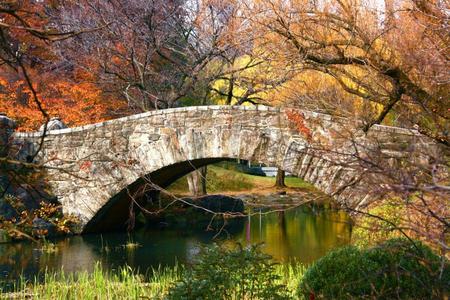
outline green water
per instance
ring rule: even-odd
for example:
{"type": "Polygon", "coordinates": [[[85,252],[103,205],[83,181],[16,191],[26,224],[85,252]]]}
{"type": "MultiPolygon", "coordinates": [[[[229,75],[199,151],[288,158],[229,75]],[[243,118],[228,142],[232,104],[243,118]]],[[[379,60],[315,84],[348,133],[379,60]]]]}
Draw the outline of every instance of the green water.
{"type": "Polygon", "coordinates": [[[125,233],[114,233],[77,236],[52,241],[57,245],[57,252],[47,253],[39,249],[38,245],[26,242],[7,244],[0,244],[0,283],[4,287],[16,281],[21,274],[27,278],[32,278],[46,270],[56,271],[62,268],[68,272],[80,270],[93,270],[95,263],[100,262],[106,269],[116,269],[121,266],[128,265],[144,274],[152,267],[163,265],[172,265],[176,263],[193,263],[202,246],[216,241],[228,245],[238,242],[244,245],[256,243],[264,243],[261,249],[281,262],[287,262],[294,259],[304,263],[309,264],[322,256],[329,250],[349,243],[351,232],[349,218],[345,212],[304,206],[284,212],[275,212],[267,214],[255,212],[253,216],[234,221],[224,228],[218,238],[215,231],[208,231],[204,228],[153,228],[141,229],[129,235],[125,233]],[[130,240],[140,245],[136,248],[130,249],[125,246],[130,240]]]}

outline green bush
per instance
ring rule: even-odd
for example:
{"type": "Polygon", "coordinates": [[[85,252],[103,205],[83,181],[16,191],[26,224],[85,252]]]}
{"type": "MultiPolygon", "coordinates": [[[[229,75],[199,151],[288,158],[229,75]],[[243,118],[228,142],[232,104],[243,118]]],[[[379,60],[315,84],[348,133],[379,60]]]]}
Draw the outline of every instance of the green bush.
{"type": "Polygon", "coordinates": [[[448,291],[450,276],[448,261],[444,263],[444,269],[441,274],[441,258],[436,255],[427,247],[418,242],[413,243],[404,239],[392,239],[378,246],[363,250],[351,246],[339,249],[331,252],[319,260],[307,270],[301,282],[299,291],[300,295],[308,299],[313,295],[315,299],[441,299],[448,291]]]}
{"type": "Polygon", "coordinates": [[[444,269],[442,270],[442,261],[440,257],[433,253],[430,248],[417,241],[413,243],[409,240],[397,238],[389,240],[378,246],[371,248],[366,251],[366,256],[377,263],[380,267],[378,274],[383,277],[378,279],[378,290],[385,299],[400,296],[399,298],[406,299],[425,299],[442,298],[444,293],[447,292],[450,282],[450,270],[447,259],[444,262],[444,269]]]}
{"type": "Polygon", "coordinates": [[[331,252],[319,260],[307,270],[300,285],[300,291],[306,299],[310,299],[311,294],[317,298],[334,299],[345,298],[348,296],[356,296],[365,295],[371,288],[371,280],[367,280],[367,276],[371,276],[377,269],[377,264],[369,259],[357,248],[353,246],[347,246],[331,252]]]}
{"type": "Polygon", "coordinates": [[[257,246],[253,246],[245,249],[240,246],[232,250],[227,250],[218,246],[213,246],[204,249],[198,263],[193,266],[193,268],[187,271],[181,280],[176,283],[169,293],[169,299],[212,299],[216,300],[223,299],[287,299],[286,290],[285,286],[277,283],[280,278],[277,274],[274,263],[272,262],[271,257],[259,251],[257,246]]]}

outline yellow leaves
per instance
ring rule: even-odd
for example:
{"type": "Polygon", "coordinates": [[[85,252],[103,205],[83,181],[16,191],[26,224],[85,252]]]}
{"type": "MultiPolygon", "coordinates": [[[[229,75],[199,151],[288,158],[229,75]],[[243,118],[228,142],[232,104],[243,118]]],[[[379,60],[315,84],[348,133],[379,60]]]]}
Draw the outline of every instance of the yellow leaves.
{"type": "Polygon", "coordinates": [[[220,79],[217,80],[212,84],[214,99],[218,104],[237,104],[239,100],[244,97],[258,98],[259,100],[263,100],[267,98],[267,91],[271,81],[276,81],[277,77],[276,73],[272,71],[271,66],[267,62],[259,61],[247,55],[245,55],[235,59],[233,64],[228,65],[224,71],[224,76],[220,79]],[[227,103],[227,97],[230,92],[230,88],[233,96],[231,103],[227,103]]]}

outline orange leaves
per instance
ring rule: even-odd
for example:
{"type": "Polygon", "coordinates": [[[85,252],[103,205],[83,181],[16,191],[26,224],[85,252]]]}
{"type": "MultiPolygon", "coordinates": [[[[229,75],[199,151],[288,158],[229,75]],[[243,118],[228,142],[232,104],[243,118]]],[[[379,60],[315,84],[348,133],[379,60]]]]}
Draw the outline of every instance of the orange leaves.
{"type": "Polygon", "coordinates": [[[312,138],[312,134],[311,131],[305,124],[305,119],[303,113],[300,112],[296,110],[291,109],[286,111],[287,118],[295,125],[299,133],[301,133],[309,142],[312,138]]]}
{"type": "MultiPolygon", "coordinates": [[[[120,101],[112,99],[106,99],[100,89],[94,84],[87,82],[75,83],[63,78],[56,80],[41,75],[41,82],[37,84],[38,96],[45,110],[52,116],[59,116],[69,126],[76,126],[103,121],[111,117],[111,113],[117,112],[125,108],[120,101]]],[[[4,77],[0,77],[0,111],[6,112],[8,116],[18,121],[20,131],[29,131],[38,129],[44,122],[43,116],[37,108],[31,98],[28,87],[22,81],[4,77]]]]}
{"type": "Polygon", "coordinates": [[[21,124],[26,120],[40,120],[35,124],[29,124],[27,125],[39,126],[43,119],[42,115],[32,101],[29,101],[30,98],[28,86],[21,80],[17,80],[17,78],[8,78],[5,76],[0,79],[0,110],[6,113],[10,117],[16,120],[21,124]]]}
{"type": "MultiPolygon", "coordinates": [[[[0,11],[0,17],[6,40],[2,45],[0,61],[0,110],[18,122],[19,130],[36,130],[45,122],[43,114],[38,108],[29,85],[25,80],[24,68],[37,94],[37,98],[49,116],[59,116],[68,126],[73,126],[102,121],[111,116],[111,111],[115,112],[123,107],[116,101],[105,98],[100,88],[96,85],[91,83],[96,79],[96,72],[89,69],[81,69],[74,63],[69,63],[62,58],[56,50],[63,45],[57,45],[51,42],[50,32],[56,32],[52,26],[56,26],[50,20],[51,16],[48,12],[59,5],[56,1],[50,0],[40,1],[13,1],[14,5],[11,9],[0,11]]],[[[9,7],[8,2],[0,5],[5,5],[9,7]]]]}

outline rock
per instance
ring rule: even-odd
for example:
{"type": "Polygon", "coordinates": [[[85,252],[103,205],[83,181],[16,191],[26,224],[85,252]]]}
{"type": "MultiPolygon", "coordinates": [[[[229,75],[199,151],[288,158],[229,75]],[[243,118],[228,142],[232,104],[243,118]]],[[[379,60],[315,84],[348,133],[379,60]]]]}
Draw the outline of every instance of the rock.
{"type": "Polygon", "coordinates": [[[280,191],[276,193],[279,195],[285,195],[288,193],[285,191],[280,191]]]}
{"type": "MultiPolygon", "coordinates": [[[[59,117],[54,117],[50,119],[51,120],[47,123],[47,127],[46,129],[47,131],[54,130],[64,129],[68,127],[63,123],[59,117]]],[[[44,125],[42,125],[39,130],[40,131],[44,131],[44,125]]]]}
{"type": "Polygon", "coordinates": [[[0,217],[4,219],[9,220],[13,218],[17,218],[19,216],[15,209],[12,206],[5,198],[6,197],[2,197],[1,199],[0,197],[0,217]]]}
{"type": "Polygon", "coordinates": [[[279,200],[279,195],[275,194],[270,194],[263,197],[265,198],[264,201],[271,202],[275,202],[279,200]]]}
{"type": "Polygon", "coordinates": [[[160,139],[160,135],[158,134],[151,134],[147,137],[149,138],[149,142],[155,142],[159,140],[160,139]]]}
{"type": "Polygon", "coordinates": [[[7,128],[12,130],[16,128],[17,127],[17,123],[12,119],[7,117],[5,112],[0,112],[0,127],[5,128],[7,128]]]}
{"type": "Polygon", "coordinates": [[[7,191],[7,194],[9,194],[16,198],[16,201],[19,201],[21,205],[23,205],[26,210],[31,211],[41,208],[41,202],[57,204],[56,198],[51,196],[42,189],[44,188],[37,184],[33,185],[23,184],[21,186],[11,185],[7,191]]]}
{"type": "MultiPolygon", "coordinates": [[[[201,230],[202,233],[207,228],[213,235],[222,230],[225,222],[222,217],[215,217],[213,213],[204,210],[204,208],[215,213],[244,213],[244,204],[241,199],[233,197],[221,195],[209,195],[198,198],[183,198],[183,201],[191,204],[184,204],[180,206],[175,205],[171,207],[171,211],[165,211],[162,216],[163,220],[159,220],[159,222],[152,222],[153,226],[157,226],[161,228],[169,227],[174,228],[181,228],[184,230],[201,230]]],[[[226,232],[230,233],[242,231],[244,224],[245,218],[239,217],[228,219],[226,223],[226,232]]],[[[203,233],[201,238],[204,238],[203,233]]]]}
{"type": "Polygon", "coordinates": [[[39,218],[34,218],[32,224],[34,233],[35,232],[42,231],[46,231],[47,233],[46,235],[50,237],[55,236],[57,233],[57,229],[55,225],[43,219],[39,218]]]}
{"type": "Polygon", "coordinates": [[[27,210],[30,211],[37,209],[40,207],[39,199],[41,199],[41,197],[36,197],[36,192],[32,192],[34,191],[29,187],[19,187],[15,192],[14,194],[16,198],[20,201],[27,210]]]}
{"type": "Polygon", "coordinates": [[[11,242],[11,239],[5,230],[1,229],[0,230],[0,244],[2,243],[6,243],[11,242]]]}

